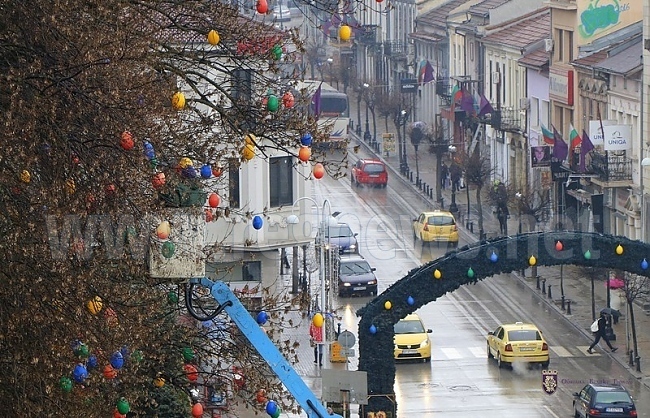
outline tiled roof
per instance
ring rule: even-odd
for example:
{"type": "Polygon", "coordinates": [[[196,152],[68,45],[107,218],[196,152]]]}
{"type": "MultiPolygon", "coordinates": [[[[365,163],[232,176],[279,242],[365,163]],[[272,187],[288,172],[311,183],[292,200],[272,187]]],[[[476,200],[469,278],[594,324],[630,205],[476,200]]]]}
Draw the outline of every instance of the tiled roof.
{"type": "Polygon", "coordinates": [[[543,39],[549,38],[551,34],[551,22],[550,9],[544,8],[522,17],[491,27],[496,30],[491,32],[483,38],[483,43],[488,44],[501,45],[519,49],[523,49],[528,46],[543,39]]]}
{"type": "Polygon", "coordinates": [[[510,1],[511,0],[485,0],[480,3],[470,7],[470,13],[478,15],[487,16],[490,10],[502,5],[510,1]]]}
{"type": "Polygon", "coordinates": [[[642,62],[643,48],[641,39],[639,37],[639,41],[632,44],[629,47],[615,53],[611,53],[610,56],[594,66],[598,68],[614,73],[621,74],[627,74],[641,66],[642,62]]]}
{"type": "Polygon", "coordinates": [[[607,50],[602,50],[586,56],[577,59],[571,62],[574,66],[590,68],[604,60],[607,56],[607,50]]]}
{"type": "Polygon", "coordinates": [[[418,24],[423,25],[428,25],[447,30],[446,29],[446,25],[448,14],[453,10],[467,3],[470,0],[451,0],[438,8],[434,8],[417,17],[418,24]]]}
{"type": "Polygon", "coordinates": [[[518,60],[519,64],[528,67],[537,68],[541,68],[549,64],[549,53],[544,50],[544,48],[540,48],[532,52],[527,54],[522,58],[518,60]]]}

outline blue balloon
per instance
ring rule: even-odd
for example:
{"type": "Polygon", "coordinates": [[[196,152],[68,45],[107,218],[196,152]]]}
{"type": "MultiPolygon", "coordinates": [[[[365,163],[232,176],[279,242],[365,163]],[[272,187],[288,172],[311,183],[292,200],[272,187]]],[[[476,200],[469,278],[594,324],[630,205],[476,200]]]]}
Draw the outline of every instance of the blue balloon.
{"type": "Polygon", "coordinates": [[[313,139],[310,133],[305,133],[301,138],[301,145],[306,146],[311,146],[312,142],[312,138],[313,139]]]}
{"type": "Polygon", "coordinates": [[[73,372],[73,377],[75,381],[79,383],[83,383],[84,381],[88,376],[88,372],[86,368],[83,364],[77,364],[74,369],[73,372]]]}
{"type": "Polygon", "coordinates": [[[641,267],[644,271],[645,270],[648,268],[648,261],[644,258],[642,262],[641,263],[641,267]]]}
{"type": "Polygon", "coordinates": [[[369,329],[369,332],[374,335],[375,333],[376,335],[377,329],[375,325],[371,325],[369,329]]]}
{"type": "Polygon", "coordinates": [[[98,363],[97,357],[94,355],[90,355],[87,361],[87,367],[89,368],[93,368],[97,367],[98,363]]]}
{"type": "Polygon", "coordinates": [[[407,304],[409,305],[413,305],[414,304],[414,300],[412,296],[408,296],[407,300],[407,304]]]}
{"type": "Polygon", "coordinates": [[[212,175],[212,169],[210,165],[206,164],[201,167],[200,172],[201,177],[205,179],[209,179],[212,175]]]}
{"type": "Polygon", "coordinates": [[[497,254],[494,252],[493,251],[490,257],[490,260],[493,262],[497,262],[498,258],[497,254]]]}
{"type": "Polygon", "coordinates": [[[121,352],[117,351],[111,355],[110,362],[110,363],[114,368],[119,370],[123,367],[124,363],[124,358],[121,352]]]}
{"type": "Polygon", "coordinates": [[[120,352],[124,358],[126,360],[130,355],[130,351],[127,345],[124,345],[120,350],[120,352]]]}
{"type": "Polygon", "coordinates": [[[182,170],[182,175],[183,177],[192,179],[196,177],[197,175],[196,169],[192,166],[188,166],[182,170]]]}
{"type": "Polygon", "coordinates": [[[265,324],[267,322],[268,318],[268,314],[264,311],[260,311],[257,316],[256,319],[257,323],[261,325],[265,324]]]}
{"type": "Polygon", "coordinates": [[[261,229],[263,225],[263,220],[261,216],[257,215],[253,218],[253,227],[257,230],[261,229]]]}
{"type": "Polygon", "coordinates": [[[278,408],[276,402],[269,400],[266,406],[266,412],[270,415],[274,415],[276,412],[278,408]]]}

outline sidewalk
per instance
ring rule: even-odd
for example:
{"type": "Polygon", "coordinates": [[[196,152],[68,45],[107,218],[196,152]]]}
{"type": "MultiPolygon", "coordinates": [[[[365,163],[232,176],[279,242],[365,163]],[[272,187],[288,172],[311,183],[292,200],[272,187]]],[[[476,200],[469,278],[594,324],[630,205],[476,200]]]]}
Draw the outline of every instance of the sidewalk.
{"type": "MultiPolygon", "coordinates": [[[[525,272],[525,278],[518,272],[511,273],[525,284],[551,308],[571,322],[585,337],[585,342],[592,340],[592,334],[589,328],[592,322],[591,282],[588,271],[578,266],[563,266],[539,267],[536,272],[540,280],[540,289],[537,289],[537,279],[532,277],[530,269],[525,272]],[[562,308],[560,286],[562,281],[566,305],[562,308]],[[547,293],[550,285],[551,294],[547,293]]],[[[409,140],[406,140],[408,163],[411,172],[408,176],[400,174],[397,139],[395,145],[396,151],[388,156],[381,156],[363,139],[363,131],[361,137],[351,133],[351,144],[363,146],[365,151],[384,161],[389,169],[389,182],[399,181],[408,187],[418,190],[425,208],[441,208],[440,202],[436,202],[436,155],[429,153],[426,145],[421,146],[418,153],[419,177],[424,186],[417,187],[415,183],[415,151],[409,140]]],[[[618,323],[612,326],[617,339],[611,343],[620,349],[615,353],[607,353],[628,369],[632,375],[650,387],[650,362],[650,348],[650,315],[645,313],[640,302],[634,304],[634,315],[637,333],[638,350],[641,363],[640,372],[636,372],[636,365],[630,365],[632,340],[631,329],[625,303],[621,304],[621,316],[618,323]]],[[[459,210],[457,222],[462,235],[469,241],[479,241],[479,235],[475,206],[475,190],[470,188],[470,213],[468,217],[467,189],[456,192],[455,200],[459,210]]],[[[488,238],[498,235],[499,225],[492,207],[487,203],[487,190],[483,202],[483,212],[484,230],[488,238]]],[[[596,277],[594,281],[594,303],[596,315],[607,306],[607,290],[605,277],[596,277]]],[[[508,230],[510,234],[516,234],[518,230],[518,220],[512,215],[508,221],[508,230]]],[[[452,192],[447,189],[442,191],[444,209],[449,207],[452,192]]],[[[378,121],[377,138],[380,142],[385,129],[383,121],[378,121]]],[[[350,115],[356,115],[356,101],[350,100],[350,115]]],[[[389,132],[397,138],[395,125],[389,122],[389,132]]],[[[370,132],[373,132],[372,120],[370,120],[370,132]]],[[[612,299],[615,292],[611,292],[612,299]]]]}

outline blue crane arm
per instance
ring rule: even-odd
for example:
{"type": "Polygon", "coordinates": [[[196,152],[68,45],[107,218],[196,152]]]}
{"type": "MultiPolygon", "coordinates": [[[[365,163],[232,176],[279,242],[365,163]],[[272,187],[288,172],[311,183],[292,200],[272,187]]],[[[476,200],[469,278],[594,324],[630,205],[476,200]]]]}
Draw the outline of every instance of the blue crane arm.
{"type": "Polygon", "coordinates": [[[325,417],[343,418],[339,415],[334,414],[330,415],[313,393],[274,344],[262,330],[260,326],[226,284],[220,281],[214,282],[207,278],[201,278],[200,284],[210,289],[212,295],[215,299],[228,314],[242,332],[263,358],[301,406],[309,417],[327,418],[325,417]]]}

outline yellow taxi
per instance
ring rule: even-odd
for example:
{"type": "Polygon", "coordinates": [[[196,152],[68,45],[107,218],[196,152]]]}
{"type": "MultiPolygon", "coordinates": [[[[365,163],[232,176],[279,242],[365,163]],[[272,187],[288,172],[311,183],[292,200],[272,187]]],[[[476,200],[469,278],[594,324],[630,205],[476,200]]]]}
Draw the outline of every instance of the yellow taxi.
{"type": "Polygon", "coordinates": [[[495,358],[497,363],[500,368],[506,365],[511,365],[516,362],[541,364],[546,369],[550,363],[549,348],[541,332],[534,324],[520,322],[516,322],[511,324],[505,324],[498,326],[495,330],[488,333],[487,338],[487,355],[489,359],[495,358]]]}
{"type": "Polygon", "coordinates": [[[437,211],[422,212],[417,218],[413,219],[413,236],[414,242],[420,239],[422,243],[439,242],[445,242],[450,246],[457,247],[459,239],[458,229],[455,218],[452,213],[448,211],[436,210],[437,211]]]}
{"type": "Polygon", "coordinates": [[[394,356],[395,360],[420,360],[428,363],[431,359],[431,341],[428,335],[434,331],[427,329],[420,318],[417,314],[409,314],[394,325],[394,356]]]}

